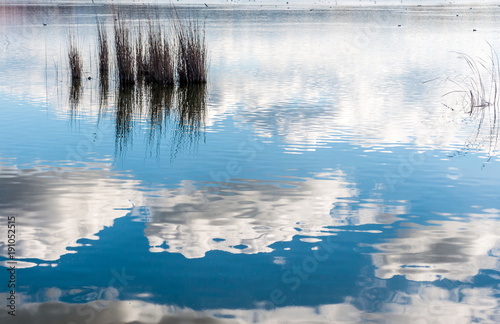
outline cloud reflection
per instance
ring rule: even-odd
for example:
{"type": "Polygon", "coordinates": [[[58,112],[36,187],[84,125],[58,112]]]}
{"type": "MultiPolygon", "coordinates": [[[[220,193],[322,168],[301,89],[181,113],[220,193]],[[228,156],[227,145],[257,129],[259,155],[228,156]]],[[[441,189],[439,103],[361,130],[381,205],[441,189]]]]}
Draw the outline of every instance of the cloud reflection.
{"type": "Polygon", "coordinates": [[[374,245],[380,252],[372,254],[373,263],[376,267],[375,275],[380,278],[390,278],[397,275],[404,275],[408,280],[421,281],[432,281],[446,278],[450,280],[469,281],[483,269],[500,269],[500,261],[498,252],[500,248],[500,239],[498,214],[483,214],[482,217],[474,217],[467,221],[433,221],[428,225],[412,225],[413,228],[402,230],[397,238],[391,239],[384,243],[374,245]]]}
{"type": "MultiPolygon", "coordinates": [[[[70,167],[57,169],[47,166],[41,166],[31,169],[19,169],[14,166],[8,166],[2,165],[0,169],[0,206],[2,210],[0,221],[6,223],[7,216],[16,216],[19,233],[16,244],[16,258],[22,259],[31,258],[46,261],[56,261],[64,254],[73,253],[68,248],[82,245],[76,242],[81,239],[89,239],[94,240],[98,238],[95,234],[107,227],[112,226],[115,219],[126,215],[132,206],[130,200],[140,202],[141,193],[136,190],[137,181],[130,179],[117,179],[117,173],[111,171],[110,165],[97,163],[86,168],[70,167]]],[[[7,257],[6,231],[0,235],[0,255],[7,257]]],[[[23,267],[32,267],[34,263],[23,263],[23,267]]]]}
{"type": "MultiPolygon", "coordinates": [[[[56,288],[51,289],[51,301],[39,303],[26,302],[18,306],[16,317],[9,318],[9,323],[72,323],[101,324],[105,323],[122,324],[128,323],[143,324],[192,323],[234,324],[253,323],[271,324],[282,323],[413,323],[426,322],[431,318],[433,323],[465,323],[477,322],[488,323],[498,322],[500,316],[495,309],[500,305],[493,289],[487,288],[465,288],[461,287],[449,290],[429,285],[419,285],[413,293],[392,291],[390,301],[373,300],[368,301],[379,306],[379,311],[365,310],[359,304],[359,297],[349,296],[344,303],[320,305],[316,307],[292,306],[267,310],[261,309],[209,309],[200,311],[168,305],[155,304],[138,300],[126,300],[122,301],[114,299],[93,301],[83,304],[70,304],[58,301],[61,291],[56,288]]],[[[0,312],[0,321],[8,317],[7,312],[0,312]]],[[[0,294],[0,298],[6,298],[5,294],[0,294]]],[[[21,294],[20,299],[26,299],[21,294]]]]}
{"type": "MultiPolygon", "coordinates": [[[[140,181],[124,178],[104,163],[94,163],[84,167],[63,167],[56,169],[46,166],[20,170],[14,166],[3,166],[0,175],[0,187],[5,193],[0,198],[3,219],[13,214],[20,219],[19,227],[22,234],[17,243],[18,250],[16,254],[19,259],[32,258],[47,261],[57,260],[63,255],[71,252],[67,248],[79,246],[78,239],[97,239],[96,234],[106,227],[112,226],[115,219],[129,214],[134,217],[140,216],[141,210],[147,210],[149,214],[143,221],[147,222],[145,233],[152,252],[166,251],[181,254],[188,258],[201,258],[209,251],[216,250],[248,254],[273,251],[270,246],[277,242],[290,241],[296,235],[313,238],[333,234],[341,230],[339,226],[383,223],[388,224],[398,219],[398,215],[406,213],[406,205],[400,202],[392,207],[373,200],[358,201],[358,189],[346,180],[345,174],[340,170],[317,174],[311,178],[278,181],[236,180],[223,187],[212,186],[217,183],[206,183],[201,186],[189,181],[182,181],[177,188],[149,190],[143,193],[140,181]],[[358,204],[359,208],[349,211],[346,202],[358,204]]],[[[7,256],[6,240],[2,239],[0,250],[1,256],[7,256]]],[[[26,268],[35,264],[27,263],[26,268]]]]}
{"type": "Polygon", "coordinates": [[[182,254],[188,258],[201,258],[209,251],[220,250],[235,253],[256,253],[273,251],[270,247],[275,242],[290,241],[296,235],[315,237],[334,234],[340,230],[334,226],[388,223],[394,222],[400,214],[406,213],[406,205],[400,203],[394,206],[387,206],[378,201],[358,201],[358,189],[346,180],[346,176],[341,170],[331,172],[318,174],[311,178],[261,182],[261,181],[239,179],[226,184],[223,188],[216,186],[207,186],[199,188],[189,181],[182,182],[180,188],[159,190],[148,197],[147,202],[151,210],[151,218],[145,231],[151,247],[150,251],[157,252],[165,251],[182,254]],[[349,204],[355,204],[360,207],[355,210],[349,210],[349,204]]]}

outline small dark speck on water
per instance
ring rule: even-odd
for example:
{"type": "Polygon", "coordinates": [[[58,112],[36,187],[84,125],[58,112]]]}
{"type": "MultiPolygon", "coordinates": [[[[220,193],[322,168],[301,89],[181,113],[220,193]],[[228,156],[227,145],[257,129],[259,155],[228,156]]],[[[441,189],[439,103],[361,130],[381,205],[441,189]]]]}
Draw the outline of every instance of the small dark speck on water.
{"type": "Polygon", "coordinates": [[[477,29],[473,29],[473,32],[477,31],[475,30],[477,29]]]}
{"type": "Polygon", "coordinates": [[[89,80],[93,79],[89,76],[88,79],[89,80]]]}
{"type": "Polygon", "coordinates": [[[398,25],[398,27],[401,27],[403,25],[398,25]]]}

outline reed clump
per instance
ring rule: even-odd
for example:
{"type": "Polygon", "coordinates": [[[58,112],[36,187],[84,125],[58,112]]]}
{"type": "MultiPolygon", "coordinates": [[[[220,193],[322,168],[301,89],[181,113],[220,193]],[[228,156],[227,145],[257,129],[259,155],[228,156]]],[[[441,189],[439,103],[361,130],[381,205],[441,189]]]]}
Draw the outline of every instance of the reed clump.
{"type": "Polygon", "coordinates": [[[174,84],[175,78],[174,58],[172,54],[171,42],[169,40],[169,33],[160,26],[159,20],[158,16],[155,21],[149,18],[148,38],[146,56],[146,71],[145,75],[148,82],[163,85],[174,84]]]}
{"type": "Polygon", "coordinates": [[[131,85],[135,83],[135,62],[134,49],[130,29],[126,25],[126,24],[118,12],[115,18],[114,27],[116,63],[118,71],[118,78],[121,85],[131,85]]]}
{"type": "MultiPolygon", "coordinates": [[[[109,39],[105,26],[102,22],[97,21],[97,39],[98,71],[101,80],[106,79],[114,66],[120,86],[131,85],[144,80],[150,83],[164,86],[178,84],[182,86],[193,84],[203,84],[207,82],[207,44],[205,36],[205,30],[195,18],[180,18],[176,10],[172,7],[170,16],[172,24],[165,28],[157,10],[154,18],[148,17],[146,26],[139,25],[135,28],[128,27],[130,22],[123,18],[119,11],[114,14],[114,38],[109,39]],[[110,43],[114,41],[114,47],[110,48],[110,43]]],[[[71,74],[71,79],[81,79],[83,72],[82,57],[74,35],[70,33],[69,38],[68,55],[71,74]]]]}
{"type": "Polygon", "coordinates": [[[180,85],[199,83],[207,83],[207,47],[204,29],[200,26],[198,21],[193,19],[187,19],[184,21],[177,16],[176,22],[174,26],[174,31],[177,43],[177,74],[180,85]]]}
{"type": "Polygon", "coordinates": [[[78,45],[74,34],[70,33],[68,37],[68,57],[71,76],[71,80],[79,80],[82,78],[83,66],[82,59],[78,45]]]}

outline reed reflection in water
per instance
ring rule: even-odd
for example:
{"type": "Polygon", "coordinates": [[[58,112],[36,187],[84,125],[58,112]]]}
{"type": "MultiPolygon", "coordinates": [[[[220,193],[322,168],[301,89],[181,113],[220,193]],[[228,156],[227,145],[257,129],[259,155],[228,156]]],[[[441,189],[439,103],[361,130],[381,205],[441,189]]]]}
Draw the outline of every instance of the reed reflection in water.
{"type": "Polygon", "coordinates": [[[109,80],[107,72],[105,73],[100,74],[99,83],[99,115],[100,115],[105,111],[108,104],[109,88],[110,87],[109,80]]]}
{"type": "Polygon", "coordinates": [[[80,101],[83,91],[82,84],[82,80],[73,78],[71,80],[69,92],[69,103],[70,113],[73,119],[74,118],[75,118],[77,114],[80,101]]]}
{"type": "Polygon", "coordinates": [[[466,63],[469,69],[468,74],[446,79],[452,84],[454,89],[443,95],[450,101],[444,104],[452,110],[463,114],[463,123],[470,125],[473,129],[471,135],[467,138],[463,154],[470,150],[482,149],[487,152],[487,161],[498,154],[498,140],[500,133],[500,61],[496,50],[488,43],[490,53],[486,58],[478,57],[473,57],[460,52],[462,58],[466,63]]]}
{"type": "Polygon", "coordinates": [[[115,133],[115,151],[122,151],[128,144],[131,139],[130,136],[130,132],[133,126],[133,116],[136,111],[140,110],[141,105],[136,102],[137,97],[137,88],[132,85],[122,85],[116,89],[117,91],[115,133]]]}
{"type": "Polygon", "coordinates": [[[176,153],[181,149],[183,145],[189,145],[189,149],[198,144],[200,138],[204,133],[204,129],[201,130],[204,125],[207,93],[205,84],[191,84],[189,85],[178,88],[176,93],[177,105],[177,130],[174,134],[174,143],[176,144],[175,148],[172,152],[174,159],[176,153]]]}
{"type": "MultiPolygon", "coordinates": [[[[99,81],[99,110],[97,125],[112,112],[114,117],[115,125],[115,154],[124,154],[133,141],[134,137],[144,133],[151,154],[154,150],[159,155],[162,145],[163,138],[170,138],[171,158],[175,158],[177,153],[185,148],[194,149],[204,134],[205,115],[207,95],[207,87],[203,84],[197,84],[185,86],[161,85],[143,82],[133,85],[117,86],[115,92],[110,96],[110,85],[106,78],[99,81]],[[110,107],[115,107],[114,111],[110,107]]],[[[79,79],[72,83],[69,94],[70,108],[70,117],[73,119],[78,118],[76,112],[80,103],[83,90],[79,79]]]]}
{"type": "Polygon", "coordinates": [[[171,112],[174,102],[174,98],[175,88],[172,86],[165,86],[154,84],[148,85],[148,111],[149,123],[148,142],[151,148],[155,147],[157,156],[160,152],[161,144],[161,140],[168,128],[167,124],[171,116],[171,112]]]}

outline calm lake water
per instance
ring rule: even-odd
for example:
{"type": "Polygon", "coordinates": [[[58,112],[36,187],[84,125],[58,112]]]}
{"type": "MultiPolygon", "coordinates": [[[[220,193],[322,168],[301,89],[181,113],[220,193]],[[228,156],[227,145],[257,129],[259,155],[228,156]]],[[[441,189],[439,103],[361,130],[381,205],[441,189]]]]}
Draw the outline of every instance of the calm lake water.
{"type": "MultiPolygon", "coordinates": [[[[120,89],[113,74],[108,84],[100,82],[96,67],[96,19],[103,22],[112,37],[113,9],[105,6],[3,5],[0,9],[0,255],[2,269],[15,264],[15,288],[8,287],[11,272],[3,270],[0,275],[0,322],[7,323],[436,323],[500,322],[500,166],[497,147],[499,100],[491,89],[491,71],[499,78],[493,50],[500,51],[500,6],[417,7],[413,6],[373,7],[254,7],[220,6],[178,7],[179,15],[197,18],[205,24],[210,61],[207,86],[157,88],[146,85],[120,89]],[[75,32],[83,55],[85,79],[78,85],[70,81],[67,62],[67,33],[75,32]],[[482,104],[470,111],[467,95],[483,85],[482,104]],[[15,250],[9,250],[8,223],[13,215],[15,220],[15,250]],[[471,71],[464,54],[475,63],[481,77],[471,71]],[[14,290],[16,317],[9,315],[12,294],[14,290]]],[[[140,5],[119,7],[130,27],[145,26],[150,7],[140,5]]],[[[157,11],[165,25],[169,21],[167,7],[157,11]]]]}

